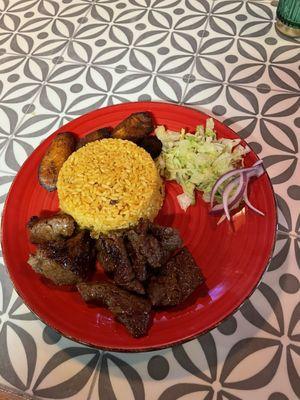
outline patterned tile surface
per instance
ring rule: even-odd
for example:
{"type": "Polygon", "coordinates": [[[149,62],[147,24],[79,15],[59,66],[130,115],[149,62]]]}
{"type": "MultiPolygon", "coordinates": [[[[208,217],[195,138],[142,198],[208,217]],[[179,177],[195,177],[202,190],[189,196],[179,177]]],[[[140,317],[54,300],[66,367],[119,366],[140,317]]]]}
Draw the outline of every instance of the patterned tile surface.
{"type": "Polygon", "coordinates": [[[204,38],[199,48],[196,62],[195,75],[197,79],[203,79],[216,82],[228,82],[228,84],[238,84],[257,87],[262,91],[267,91],[271,88],[275,90],[285,90],[299,93],[300,86],[299,67],[300,56],[298,43],[294,40],[282,40],[276,33],[274,23],[276,8],[269,3],[253,1],[227,1],[217,0],[212,8],[204,38]]]}
{"type": "Polygon", "coordinates": [[[279,224],[276,247],[269,269],[256,291],[237,313],[207,335],[175,348],[150,353],[132,354],[105,353],[83,346],[64,338],[42,323],[28,310],[14,291],[5,270],[1,252],[0,297],[0,385],[36,398],[168,400],[178,399],[233,400],[294,400],[300,397],[300,311],[299,302],[300,280],[300,178],[299,158],[300,124],[300,40],[286,38],[276,32],[274,25],[275,1],[221,0],[0,0],[0,210],[3,205],[12,180],[25,159],[41,141],[61,125],[92,109],[126,101],[153,100],[173,102],[197,108],[223,121],[245,138],[264,161],[272,180],[277,197],[279,224]]]}
{"type": "Polygon", "coordinates": [[[128,69],[166,74],[176,74],[182,77],[192,68],[199,44],[208,21],[210,10],[210,2],[206,0],[197,1],[171,0],[162,1],[142,1],[118,2],[108,5],[101,2],[95,3],[87,17],[87,23],[76,34],[73,41],[69,44],[66,57],[70,60],[114,67],[126,65],[128,69]],[[98,38],[101,32],[101,39],[98,38]]]}

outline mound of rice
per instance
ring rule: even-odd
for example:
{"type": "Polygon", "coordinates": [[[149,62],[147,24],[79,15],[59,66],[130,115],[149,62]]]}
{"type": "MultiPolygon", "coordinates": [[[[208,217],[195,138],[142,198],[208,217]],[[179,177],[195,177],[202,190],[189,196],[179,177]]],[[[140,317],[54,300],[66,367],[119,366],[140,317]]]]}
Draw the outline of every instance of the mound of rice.
{"type": "Polygon", "coordinates": [[[105,233],[109,231],[128,227],[136,224],[140,218],[154,219],[162,205],[163,199],[163,184],[153,160],[147,152],[130,141],[118,139],[104,139],[86,145],[71,155],[63,165],[59,174],[57,185],[60,208],[75,219],[79,226],[91,230],[92,237],[98,237],[100,233],[105,233]]]}

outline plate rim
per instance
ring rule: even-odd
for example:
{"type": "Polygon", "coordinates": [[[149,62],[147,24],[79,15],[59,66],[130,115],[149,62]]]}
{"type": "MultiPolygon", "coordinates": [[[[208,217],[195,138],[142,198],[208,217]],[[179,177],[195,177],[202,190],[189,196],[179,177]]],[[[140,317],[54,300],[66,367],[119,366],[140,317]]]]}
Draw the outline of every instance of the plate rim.
{"type": "MultiPolygon", "coordinates": [[[[278,216],[277,209],[278,205],[271,179],[266,169],[264,170],[270,187],[274,205],[274,218],[273,241],[266,265],[264,267],[258,279],[251,290],[235,308],[210,327],[200,332],[194,334],[188,335],[181,339],[171,341],[162,345],[138,346],[133,348],[113,347],[97,345],[74,337],[63,332],[52,325],[51,323],[47,322],[47,318],[41,317],[38,312],[34,311],[27,303],[16,287],[8,266],[6,250],[3,241],[5,228],[3,223],[11,194],[17,178],[19,174],[30,162],[31,155],[30,154],[20,167],[11,184],[4,203],[1,218],[1,229],[0,233],[1,239],[1,245],[4,263],[4,266],[13,285],[14,289],[27,307],[39,320],[63,336],[80,344],[101,350],[125,353],[137,353],[154,351],[174,347],[172,346],[180,345],[206,334],[214,329],[237,312],[251,296],[257,288],[261,282],[265,273],[270,265],[274,252],[278,228],[278,216]]],[[[220,124],[226,126],[227,129],[240,138],[243,142],[247,144],[256,157],[260,161],[259,157],[245,139],[241,138],[239,134],[232,129],[217,118],[197,109],[183,105],[165,102],[156,101],[136,102],[129,102],[111,105],[90,111],[77,117],[66,124],[61,126],[44,139],[34,150],[32,154],[38,149],[41,144],[52,139],[61,132],[68,132],[68,126],[81,118],[95,114],[102,110],[110,110],[117,107],[118,108],[128,105],[135,105],[148,107],[149,105],[159,105],[182,109],[183,108],[190,112],[192,111],[208,118],[212,118],[220,124]]]]}

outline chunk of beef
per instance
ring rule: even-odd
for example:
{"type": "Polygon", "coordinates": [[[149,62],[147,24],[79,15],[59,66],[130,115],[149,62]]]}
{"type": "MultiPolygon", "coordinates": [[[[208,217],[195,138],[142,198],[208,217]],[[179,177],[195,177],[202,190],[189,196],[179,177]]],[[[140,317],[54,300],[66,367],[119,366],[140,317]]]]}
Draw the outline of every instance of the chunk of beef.
{"type": "Polygon", "coordinates": [[[144,233],[138,234],[133,230],[129,230],[126,235],[134,250],[136,256],[135,258],[140,264],[144,263],[148,263],[152,268],[160,268],[164,262],[165,256],[162,247],[157,239],[153,236],[144,233]]]}
{"type": "Polygon", "coordinates": [[[36,253],[29,256],[28,263],[33,269],[36,272],[44,276],[50,280],[56,285],[74,285],[82,281],[82,278],[78,275],[74,274],[73,272],[68,269],[63,268],[61,264],[53,260],[48,258],[41,249],[37,249],[36,253]]]}
{"type": "Polygon", "coordinates": [[[151,305],[148,300],[128,292],[108,282],[101,283],[81,283],[76,286],[85,302],[97,302],[106,307],[112,312],[117,320],[125,326],[133,337],[137,338],[146,335],[149,325],[150,319],[151,305]]]}
{"type": "Polygon", "coordinates": [[[110,236],[100,236],[98,240],[96,241],[97,257],[99,261],[102,265],[106,272],[110,273],[114,273],[118,269],[119,265],[122,265],[123,273],[126,274],[126,280],[132,279],[133,273],[128,265],[129,265],[129,262],[123,241],[122,236],[112,235],[110,236]]]}
{"type": "Polygon", "coordinates": [[[189,251],[186,248],[182,248],[176,255],[171,258],[161,270],[160,275],[151,278],[147,291],[153,306],[174,306],[179,304],[188,298],[188,297],[204,280],[200,270],[189,251]]]}
{"type": "Polygon", "coordinates": [[[119,286],[131,292],[134,292],[141,295],[145,294],[145,289],[143,285],[139,280],[135,279],[131,280],[133,281],[125,282],[121,281],[116,278],[114,278],[114,282],[119,286]]]}
{"type": "Polygon", "coordinates": [[[146,280],[146,264],[152,268],[160,268],[167,260],[173,251],[181,245],[181,240],[177,232],[170,227],[170,231],[163,233],[166,228],[152,224],[147,220],[140,220],[137,226],[133,229],[128,230],[125,234],[128,241],[127,248],[135,271],[139,280],[146,280]],[[158,232],[157,237],[152,233],[152,229],[158,232]]]}
{"type": "Polygon", "coordinates": [[[43,275],[57,285],[71,285],[86,280],[95,267],[95,254],[94,243],[89,234],[88,231],[82,231],[68,239],[46,243],[39,245],[35,255],[30,255],[28,262],[35,271],[43,275]]]}
{"type": "Polygon", "coordinates": [[[149,220],[141,219],[137,225],[133,228],[126,229],[105,236],[101,236],[97,242],[98,259],[106,271],[112,275],[115,283],[122,287],[140,294],[145,294],[143,283],[148,279],[155,269],[161,268],[167,261],[173,252],[181,246],[181,240],[177,231],[171,228],[167,228],[152,224],[149,220]]]}
{"type": "Polygon", "coordinates": [[[170,252],[172,252],[178,249],[182,246],[182,240],[177,230],[171,227],[166,227],[158,225],[152,224],[151,224],[150,228],[150,232],[154,235],[161,244],[164,249],[170,252]]]}
{"type": "Polygon", "coordinates": [[[27,224],[27,226],[31,243],[40,244],[45,243],[50,241],[54,241],[69,237],[73,235],[75,228],[75,222],[73,218],[69,215],[61,213],[47,218],[42,218],[35,216],[31,217],[31,218],[27,224]]]}
{"type": "MultiPolygon", "coordinates": [[[[182,244],[182,240],[179,233],[177,229],[170,227],[166,227],[155,224],[149,221],[150,220],[141,219],[137,225],[133,230],[139,235],[149,235],[154,236],[160,244],[162,246],[163,250],[167,251],[169,255],[177,249],[181,248],[182,244]]],[[[153,241],[150,246],[153,247],[153,241]]]]}
{"type": "Polygon", "coordinates": [[[143,251],[148,263],[150,267],[155,268],[159,268],[163,266],[167,259],[167,254],[158,240],[153,236],[149,235],[145,235],[145,238],[143,251]]]}
{"type": "Polygon", "coordinates": [[[135,240],[135,235],[136,235],[134,231],[129,231],[124,240],[125,245],[127,250],[127,253],[131,263],[134,272],[136,277],[139,281],[144,282],[147,278],[147,271],[146,260],[143,254],[140,252],[139,247],[139,242],[135,240]]]}
{"type": "Polygon", "coordinates": [[[127,254],[127,251],[124,244],[124,240],[121,235],[116,234],[112,234],[108,236],[101,236],[98,240],[96,245],[98,252],[98,259],[107,273],[112,273],[115,283],[127,289],[143,295],[145,292],[143,285],[136,279],[133,269],[127,254]]]}
{"type": "Polygon", "coordinates": [[[133,228],[136,233],[139,234],[145,234],[149,232],[150,228],[152,225],[151,221],[147,219],[140,219],[137,225],[133,228]]]}

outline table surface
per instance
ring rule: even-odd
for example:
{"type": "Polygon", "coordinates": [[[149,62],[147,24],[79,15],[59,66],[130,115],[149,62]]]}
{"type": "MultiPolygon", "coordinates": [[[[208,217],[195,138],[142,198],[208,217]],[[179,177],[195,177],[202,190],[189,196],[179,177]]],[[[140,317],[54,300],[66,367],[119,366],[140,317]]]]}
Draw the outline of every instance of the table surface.
{"type": "Polygon", "coordinates": [[[179,399],[234,400],[292,400],[300,397],[300,306],[299,302],[300,278],[300,187],[299,148],[300,126],[300,41],[277,34],[274,26],[276,7],[275,1],[174,0],[0,0],[0,201],[2,210],[8,189],[22,163],[38,144],[61,125],[93,109],[123,102],[143,100],[155,100],[184,104],[205,112],[223,121],[248,141],[263,160],[273,183],[278,203],[279,228],[274,256],[268,270],[256,291],[237,313],[211,332],[183,345],[151,353],[129,354],[102,352],[65,339],[37,319],[25,306],[15,292],[0,258],[0,364],[0,398],[9,398],[8,391],[26,398],[41,398],[167,400],[179,399]]]}

